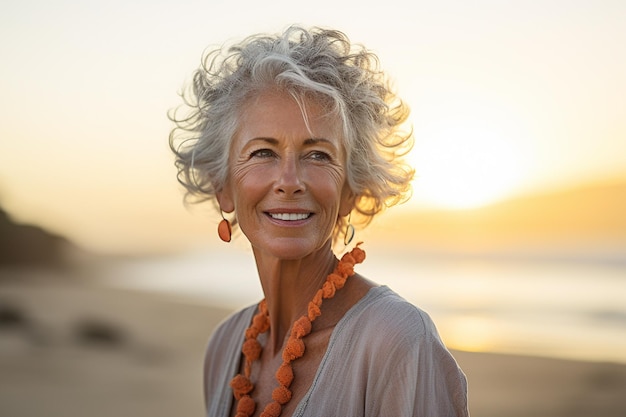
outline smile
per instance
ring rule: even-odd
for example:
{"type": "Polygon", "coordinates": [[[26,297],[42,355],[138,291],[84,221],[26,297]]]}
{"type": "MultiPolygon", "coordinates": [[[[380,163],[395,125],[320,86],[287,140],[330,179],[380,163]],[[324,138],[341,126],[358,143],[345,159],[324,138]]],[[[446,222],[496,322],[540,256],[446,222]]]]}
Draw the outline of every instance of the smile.
{"type": "Polygon", "coordinates": [[[309,218],[311,215],[311,213],[268,213],[273,219],[287,221],[292,221],[303,220],[309,218]]]}

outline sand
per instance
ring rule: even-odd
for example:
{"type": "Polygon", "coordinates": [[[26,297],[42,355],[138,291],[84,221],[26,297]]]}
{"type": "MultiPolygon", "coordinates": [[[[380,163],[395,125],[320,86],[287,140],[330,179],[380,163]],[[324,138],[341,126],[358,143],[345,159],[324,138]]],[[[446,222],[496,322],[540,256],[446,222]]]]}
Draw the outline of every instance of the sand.
{"type": "MultiPolygon", "coordinates": [[[[38,279],[26,278],[23,271],[1,270],[0,275],[0,417],[46,416],[51,417],[114,416],[155,417],[204,416],[201,383],[202,356],[207,339],[215,325],[228,314],[228,310],[192,303],[188,300],[168,295],[110,288],[81,280],[67,279],[49,272],[37,271],[38,279]]],[[[473,417],[578,417],[626,417],[626,365],[495,354],[453,351],[468,377],[470,392],[470,410],[473,417]]]]}

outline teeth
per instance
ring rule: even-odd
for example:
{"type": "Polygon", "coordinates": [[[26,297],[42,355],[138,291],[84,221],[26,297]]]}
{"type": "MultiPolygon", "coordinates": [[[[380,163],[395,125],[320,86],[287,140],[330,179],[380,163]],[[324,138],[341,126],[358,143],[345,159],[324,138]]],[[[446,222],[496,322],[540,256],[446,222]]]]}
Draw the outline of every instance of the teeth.
{"type": "Polygon", "coordinates": [[[302,220],[307,218],[311,215],[308,213],[270,213],[270,216],[275,219],[281,220],[288,221],[302,220]]]}

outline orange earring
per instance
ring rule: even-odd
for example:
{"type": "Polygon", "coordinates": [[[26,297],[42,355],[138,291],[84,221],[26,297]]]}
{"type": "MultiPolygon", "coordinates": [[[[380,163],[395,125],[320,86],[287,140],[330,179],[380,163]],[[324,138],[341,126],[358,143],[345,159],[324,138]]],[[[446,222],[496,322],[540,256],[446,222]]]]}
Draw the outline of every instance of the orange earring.
{"type": "Polygon", "coordinates": [[[222,216],[223,218],[220,222],[218,226],[218,235],[222,241],[226,242],[227,243],[231,241],[232,231],[231,225],[229,221],[222,216]]]}

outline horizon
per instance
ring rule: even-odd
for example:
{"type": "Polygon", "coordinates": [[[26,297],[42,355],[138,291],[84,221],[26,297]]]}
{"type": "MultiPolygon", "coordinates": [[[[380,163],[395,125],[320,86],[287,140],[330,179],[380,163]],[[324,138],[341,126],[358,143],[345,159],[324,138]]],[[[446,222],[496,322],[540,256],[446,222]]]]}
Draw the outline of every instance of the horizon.
{"type": "MultiPolygon", "coordinates": [[[[565,259],[626,263],[626,219],[622,214],[626,209],[626,179],[613,179],[511,196],[479,207],[465,208],[446,208],[425,205],[418,206],[407,203],[389,209],[375,217],[366,228],[357,227],[357,240],[398,248],[411,248],[411,252],[425,255],[448,256],[494,257],[518,259],[565,259]]],[[[153,246],[140,244],[148,239],[139,232],[127,234],[127,247],[117,244],[119,236],[115,234],[110,245],[93,246],[33,223],[23,223],[7,212],[0,199],[0,209],[5,211],[10,221],[16,225],[39,227],[45,232],[65,239],[78,249],[95,256],[114,257],[142,257],[167,256],[220,247],[224,244],[213,234],[220,217],[206,202],[186,208],[182,206],[177,221],[152,229],[153,246]],[[179,237],[169,244],[162,243],[168,237],[179,237]],[[187,225],[187,229],[177,230],[181,223],[187,225]]],[[[240,230],[234,236],[239,245],[248,243],[240,230]]]]}
{"type": "Polygon", "coordinates": [[[455,1],[439,5],[425,2],[399,4],[396,18],[383,22],[375,10],[353,8],[351,3],[326,5],[336,12],[330,15],[322,2],[295,12],[287,2],[261,21],[257,18],[266,11],[262,5],[250,2],[234,17],[227,6],[160,2],[151,5],[86,2],[76,5],[66,1],[53,6],[40,0],[3,5],[0,46],[5,62],[0,71],[0,108],[5,117],[0,133],[0,203],[15,221],[37,225],[94,251],[133,253],[191,248],[211,242],[218,219],[209,205],[185,209],[166,138],[172,127],[165,112],[181,103],[177,93],[197,66],[206,45],[236,40],[255,32],[275,32],[294,22],[332,27],[345,31],[352,41],[364,44],[379,55],[382,67],[389,73],[401,97],[410,105],[416,142],[409,159],[416,168],[413,199],[397,212],[408,209],[471,212],[517,197],[609,181],[626,181],[626,121],[622,115],[626,93],[626,51],[625,4],[620,2],[527,2],[511,5],[455,1]],[[223,15],[224,19],[208,23],[206,16],[223,15]],[[62,11],[71,6],[72,15],[62,11]]]}

